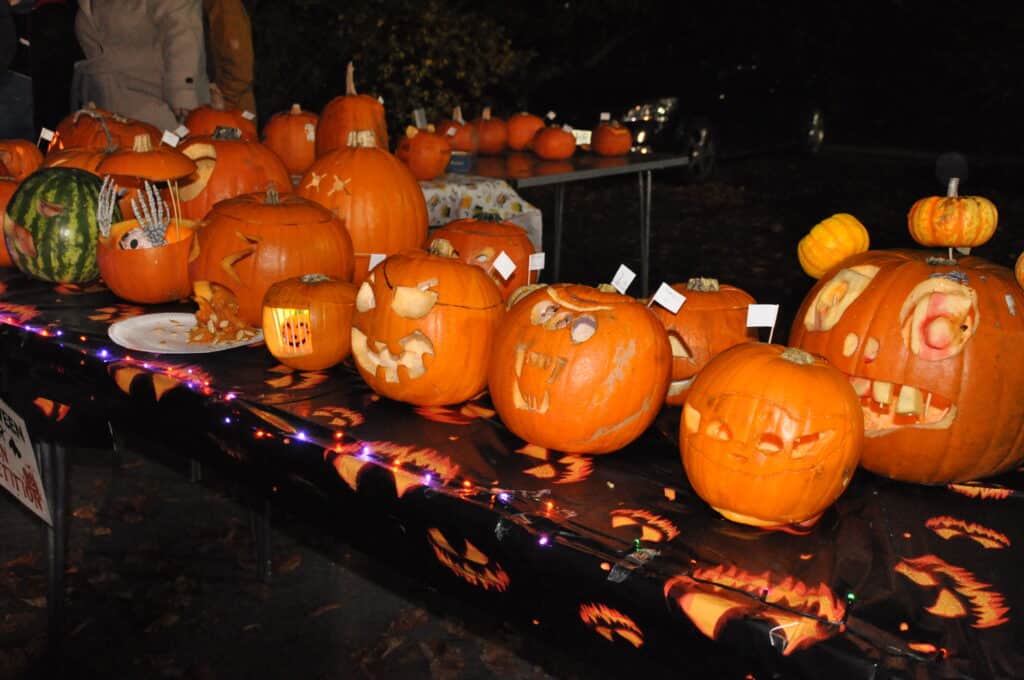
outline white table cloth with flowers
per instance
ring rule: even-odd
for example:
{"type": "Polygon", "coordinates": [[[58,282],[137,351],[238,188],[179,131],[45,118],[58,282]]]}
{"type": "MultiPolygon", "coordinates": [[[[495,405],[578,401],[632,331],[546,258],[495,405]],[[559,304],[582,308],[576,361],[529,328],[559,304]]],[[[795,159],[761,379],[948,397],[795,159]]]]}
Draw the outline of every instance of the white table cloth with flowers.
{"type": "Polygon", "coordinates": [[[542,235],[542,213],[538,208],[526,201],[504,180],[476,176],[450,173],[431,180],[419,182],[426,200],[430,227],[439,227],[453,220],[478,216],[483,213],[491,213],[525,228],[531,241],[538,251],[543,250],[542,235]]]}

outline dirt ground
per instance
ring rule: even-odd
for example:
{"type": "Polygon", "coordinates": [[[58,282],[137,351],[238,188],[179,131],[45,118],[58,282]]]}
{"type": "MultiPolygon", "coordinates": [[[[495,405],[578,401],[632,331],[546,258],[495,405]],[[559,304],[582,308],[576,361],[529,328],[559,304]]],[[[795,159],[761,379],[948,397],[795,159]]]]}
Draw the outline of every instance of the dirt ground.
{"type": "MultiPolygon", "coordinates": [[[[142,447],[128,446],[116,456],[97,450],[73,459],[65,673],[76,678],[424,677],[441,678],[614,677],[625,673],[680,674],[653,661],[626,664],[575,651],[506,624],[492,614],[445,600],[437,591],[354,547],[321,537],[286,515],[274,516],[274,579],[267,585],[255,578],[248,513],[226,481],[209,475],[205,483],[190,483],[186,469],[167,465],[142,447]]],[[[693,186],[670,174],[656,176],[653,197],[652,289],[661,281],[677,282],[696,275],[713,276],[748,290],[761,302],[782,305],[775,341],[784,341],[795,310],[812,283],[796,262],[796,242],[814,223],[837,212],[852,212],[870,229],[873,247],[911,247],[905,216],[914,199],[943,192],[931,156],[886,156],[829,149],[813,158],[792,155],[744,159],[723,163],[713,181],[693,186]]],[[[45,556],[41,525],[9,497],[0,502],[0,677],[49,677],[40,665],[45,645],[45,556]]],[[[562,279],[594,284],[609,279],[621,262],[639,271],[638,202],[635,178],[619,178],[571,185],[567,192],[562,279]]],[[[1016,184],[1020,165],[972,161],[970,176],[961,186],[962,193],[987,196],[1000,208],[1000,227],[995,238],[976,253],[1010,267],[1024,244],[1017,224],[1024,210],[1016,184]]],[[[745,677],[744,668],[728,659],[707,659],[687,670],[687,677],[745,677]]],[[[554,198],[550,188],[523,191],[523,195],[547,213],[554,198]]]]}

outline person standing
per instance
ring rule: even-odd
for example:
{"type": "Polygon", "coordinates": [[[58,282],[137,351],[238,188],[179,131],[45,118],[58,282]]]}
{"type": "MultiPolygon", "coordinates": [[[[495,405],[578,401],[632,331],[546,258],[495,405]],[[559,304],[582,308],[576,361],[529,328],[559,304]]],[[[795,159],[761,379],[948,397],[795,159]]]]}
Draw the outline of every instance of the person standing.
{"type": "Polygon", "coordinates": [[[72,104],[77,108],[91,101],[101,108],[152,124],[161,129],[174,130],[189,111],[209,101],[210,96],[206,68],[201,0],[80,0],[75,22],[75,31],[86,58],[75,64],[72,104]]]}
{"type": "MultiPolygon", "coordinates": [[[[203,7],[208,77],[214,91],[223,97],[223,108],[232,108],[257,114],[253,89],[254,71],[254,54],[250,19],[241,0],[203,0],[203,7]]],[[[214,107],[217,108],[217,94],[213,94],[214,107]]]]}

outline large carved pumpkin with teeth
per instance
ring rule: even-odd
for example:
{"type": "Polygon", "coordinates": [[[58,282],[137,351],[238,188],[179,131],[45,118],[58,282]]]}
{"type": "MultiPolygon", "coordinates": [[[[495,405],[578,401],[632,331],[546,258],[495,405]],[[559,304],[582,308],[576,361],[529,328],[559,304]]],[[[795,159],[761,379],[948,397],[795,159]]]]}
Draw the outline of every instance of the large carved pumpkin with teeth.
{"type": "Polygon", "coordinates": [[[453,259],[416,250],[407,250],[389,257],[376,267],[362,283],[356,296],[356,308],[352,324],[352,351],[360,374],[374,391],[389,398],[423,406],[454,404],[471,398],[483,390],[487,380],[487,363],[491,345],[504,312],[501,294],[492,280],[480,269],[453,259]]]}
{"type": "Polygon", "coordinates": [[[742,343],[719,354],[700,372],[685,400],[680,426],[680,448],[687,477],[698,495],[727,519],[757,527],[793,524],[814,520],[845,490],[857,466],[864,434],[859,401],[843,375],[823,360],[798,349],[760,343],[742,343]]]}
{"type": "Polygon", "coordinates": [[[672,371],[666,399],[667,404],[681,406],[688,390],[699,371],[718,353],[736,344],[757,339],[756,331],[746,327],[747,306],[756,302],[754,298],[740,288],[722,284],[711,278],[692,278],[685,284],[673,284],[672,288],[687,298],[676,314],[656,304],[651,309],[666,328],[672,351],[672,371]]]}
{"type": "Polygon", "coordinates": [[[519,299],[507,314],[494,345],[488,379],[491,398],[503,422],[513,433],[532,444],[574,453],[607,453],[620,449],[641,435],[654,419],[664,402],[671,364],[671,351],[665,329],[647,306],[630,297],[577,284],[558,284],[542,287],[519,299]]]}
{"type": "Polygon", "coordinates": [[[930,257],[925,251],[871,251],[843,261],[842,268],[832,270],[811,290],[797,314],[789,342],[824,357],[848,376],[862,403],[866,437],[862,465],[875,473],[905,481],[934,484],[962,481],[996,474],[1015,466],[1024,456],[1024,296],[1011,270],[972,256],[955,261],[930,257]]]}

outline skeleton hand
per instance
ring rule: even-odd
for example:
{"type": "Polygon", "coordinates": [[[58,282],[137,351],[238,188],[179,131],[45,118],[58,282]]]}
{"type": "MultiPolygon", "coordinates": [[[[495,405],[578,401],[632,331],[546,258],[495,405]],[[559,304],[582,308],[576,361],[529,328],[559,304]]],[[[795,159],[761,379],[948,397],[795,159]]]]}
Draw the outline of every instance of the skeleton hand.
{"type": "Polygon", "coordinates": [[[143,190],[131,199],[131,205],[145,237],[144,242],[150,246],[157,246],[166,244],[166,231],[170,221],[166,202],[161,198],[156,190],[148,181],[143,181],[143,190]]]}
{"type": "Polygon", "coordinates": [[[112,177],[108,175],[104,179],[98,196],[96,216],[100,235],[105,238],[109,238],[114,209],[117,204],[117,200],[118,188],[112,177]]]}

